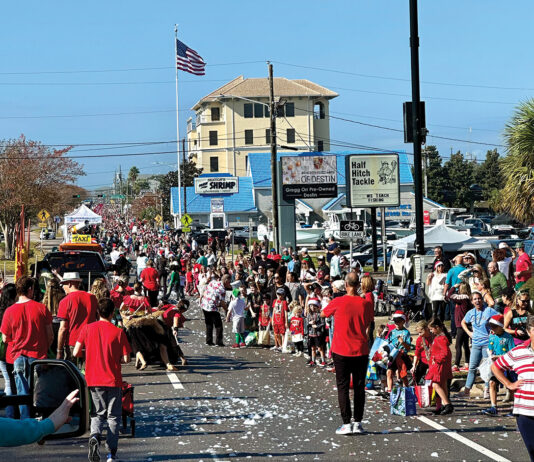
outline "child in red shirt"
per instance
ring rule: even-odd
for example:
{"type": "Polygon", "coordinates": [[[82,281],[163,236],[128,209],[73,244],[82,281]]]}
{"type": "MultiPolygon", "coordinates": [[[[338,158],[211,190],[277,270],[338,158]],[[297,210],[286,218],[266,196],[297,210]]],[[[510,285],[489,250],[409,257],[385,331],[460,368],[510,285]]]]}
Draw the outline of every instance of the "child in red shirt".
{"type": "Polygon", "coordinates": [[[194,278],[191,264],[189,263],[187,266],[186,276],[186,280],[185,291],[186,295],[192,296],[194,294],[195,290],[194,282],[194,278]]]}
{"type": "Polygon", "coordinates": [[[172,329],[173,336],[176,342],[176,350],[183,366],[187,364],[186,358],[179,344],[180,342],[178,334],[180,328],[183,328],[184,324],[188,319],[183,314],[189,307],[189,300],[181,300],[175,305],[169,304],[161,306],[159,309],[164,311],[162,318],[167,326],[172,329]]]}
{"type": "Polygon", "coordinates": [[[74,356],[81,356],[85,347],[86,367],[86,380],[92,400],[91,419],[91,429],[89,441],[89,460],[100,460],[99,446],[104,425],[107,421],[108,427],[106,441],[106,448],[108,452],[108,460],[115,459],[118,445],[119,431],[119,425],[122,415],[122,384],[121,363],[129,363],[131,349],[124,331],[112,324],[112,320],[115,308],[113,301],[108,298],[100,299],[98,306],[99,321],[83,326],[73,351],[74,356]]]}
{"type": "Polygon", "coordinates": [[[304,319],[302,315],[303,311],[302,307],[296,302],[291,302],[290,306],[292,309],[292,315],[289,323],[289,327],[292,337],[291,339],[295,346],[296,352],[296,357],[302,356],[304,349],[303,345],[304,335],[304,319]]]}
{"type": "MultiPolygon", "coordinates": [[[[258,328],[259,330],[258,335],[258,339],[260,339],[260,335],[265,331],[269,331],[272,319],[271,304],[271,297],[269,294],[265,294],[263,298],[264,302],[260,307],[258,321],[258,328]]],[[[269,347],[269,345],[261,345],[265,348],[269,347]]]]}
{"type": "Polygon", "coordinates": [[[275,345],[270,349],[277,351],[282,351],[283,337],[286,331],[287,321],[287,313],[288,309],[286,300],[285,299],[285,291],[282,287],[276,290],[277,299],[273,303],[273,307],[272,322],[273,326],[274,338],[275,345]]]}

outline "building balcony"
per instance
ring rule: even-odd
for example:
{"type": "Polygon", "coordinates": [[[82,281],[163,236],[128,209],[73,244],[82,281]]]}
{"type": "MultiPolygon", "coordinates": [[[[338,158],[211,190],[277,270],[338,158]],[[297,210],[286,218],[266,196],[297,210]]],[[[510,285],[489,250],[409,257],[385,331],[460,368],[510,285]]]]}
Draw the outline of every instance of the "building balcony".
{"type": "Polygon", "coordinates": [[[220,116],[217,120],[212,120],[212,118],[210,114],[206,114],[208,115],[201,115],[196,117],[196,124],[197,126],[205,124],[216,124],[225,123],[225,119],[224,116],[220,116]]]}

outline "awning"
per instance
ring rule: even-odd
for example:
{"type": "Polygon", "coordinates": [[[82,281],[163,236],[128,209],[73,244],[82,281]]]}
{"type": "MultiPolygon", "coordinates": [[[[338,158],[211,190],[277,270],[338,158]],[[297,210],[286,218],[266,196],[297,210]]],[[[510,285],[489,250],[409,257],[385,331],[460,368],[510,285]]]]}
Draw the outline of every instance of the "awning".
{"type": "Polygon", "coordinates": [[[82,204],[79,208],[70,214],[65,216],[64,221],[66,225],[79,224],[84,224],[86,223],[91,225],[96,224],[102,223],[102,217],[94,212],[85,205],[82,204]]]}

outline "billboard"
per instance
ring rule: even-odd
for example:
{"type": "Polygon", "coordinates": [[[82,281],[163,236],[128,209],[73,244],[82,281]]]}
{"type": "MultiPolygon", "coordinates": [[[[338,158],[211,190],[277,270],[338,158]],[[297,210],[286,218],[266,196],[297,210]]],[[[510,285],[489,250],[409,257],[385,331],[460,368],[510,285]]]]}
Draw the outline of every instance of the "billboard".
{"type": "Polygon", "coordinates": [[[198,177],[194,179],[195,193],[200,194],[214,195],[223,194],[235,194],[239,192],[239,186],[238,177],[228,176],[215,177],[209,176],[211,177],[198,177]]]}
{"type": "Polygon", "coordinates": [[[282,179],[282,192],[284,200],[306,198],[328,198],[337,196],[337,160],[336,156],[327,156],[316,155],[312,156],[293,156],[281,157],[282,179]]]}
{"type": "Polygon", "coordinates": [[[390,207],[398,207],[400,204],[400,182],[399,161],[398,154],[394,153],[390,154],[360,154],[350,155],[346,157],[346,184],[347,206],[355,208],[390,207]]]}

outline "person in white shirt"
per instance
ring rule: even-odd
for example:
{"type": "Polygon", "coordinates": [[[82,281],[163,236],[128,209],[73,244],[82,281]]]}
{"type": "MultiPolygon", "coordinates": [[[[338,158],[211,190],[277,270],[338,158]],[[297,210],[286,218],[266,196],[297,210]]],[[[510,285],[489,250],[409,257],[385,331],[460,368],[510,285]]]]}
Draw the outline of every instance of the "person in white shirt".
{"type": "Polygon", "coordinates": [[[445,316],[445,304],[444,287],[447,275],[444,271],[444,263],[438,260],[433,272],[429,274],[427,279],[428,295],[432,304],[432,311],[433,317],[439,317],[439,319],[443,321],[445,316]]]}
{"type": "Polygon", "coordinates": [[[239,289],[239,295],[230,302],[227,314],[226,321],[229,322],[232,318],[233,326],[232,332],[235,334],[235,343],[231,348],[242,348],[246,346],[243,335],[245,331],[244,318],[245,320],[247,290],[246,286],[241,286],[239,289]]]}
{"type": "Polygon", "coordinates": [[[145,253],[141,252],[137,258],[136,262],[137,266],[137,278],[139,279],[141,273],[146,267],[146,263],[148,259],[145,253]]]}
{"type": "Polygon", "coordinates": [[[217,260],[217,259],[215,255],[211,249],[209,249],[208,252],[208,254],[206,255],[208,263],[208,266],[213,266],[216,264],[217,260]]]}
{"type": "Polygon", "coordinates": [[[510,274],[510,267],[513,261],[517,256],[515,251],[508,246],[505,242],[501,242],[498,247],[498,249],[495,249],[492,253],[492,257],[493,261],[497,263],[499,271],[505,276],[508,281],[510,274]],[[511,253],[511,256],[507,256],[508,249],[511,253]]]}
{"type": "Polygon", "coordinates": [[[115,246],[111,252],[110,253],[111,263],[114,265],[119,257],[120,255],[120,253],[116,246],[115,246]]]}

